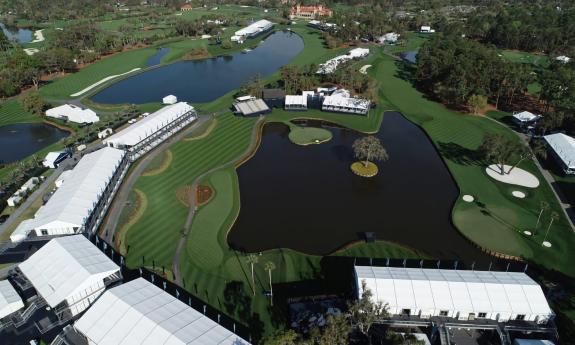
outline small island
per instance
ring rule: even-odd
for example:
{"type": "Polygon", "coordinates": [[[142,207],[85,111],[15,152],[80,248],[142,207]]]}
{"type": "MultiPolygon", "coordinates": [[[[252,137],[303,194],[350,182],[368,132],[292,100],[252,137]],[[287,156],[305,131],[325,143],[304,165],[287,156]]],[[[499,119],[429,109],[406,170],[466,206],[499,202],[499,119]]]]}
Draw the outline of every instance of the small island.
{"type": "Polygon", "coordinates": [[[302,127],[294,125],[290,125],[290,131],[288,136],[291,142],[297,145],[305,146],[315,144],[320,144],[328,141],[332,139],[332,133],[328,130],[323,128],[313,127],[302,127]]]}
{"type": "Polygon", "coordinates": [[[357,175],[363,177],[372,177],[376,176],[379,170],[377,165],[372,161],[388,161],[389,156],[386,150],[383,146],[378,138],[374,136],[367,136],[356,140],[353,144],[354,156],[361,161],[353,162],[350,169],[357,175]]]}

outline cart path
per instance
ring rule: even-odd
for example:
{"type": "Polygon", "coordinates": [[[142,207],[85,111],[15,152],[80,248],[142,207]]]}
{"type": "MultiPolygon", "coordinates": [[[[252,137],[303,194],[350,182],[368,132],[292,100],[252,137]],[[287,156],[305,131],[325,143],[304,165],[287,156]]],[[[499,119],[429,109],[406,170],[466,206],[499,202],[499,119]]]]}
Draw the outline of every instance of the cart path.
{"type": "Polygon", "coordinates": [[[183,280],[179,270],[179,265],[182,253],[185,249],[187,242],[190,233],[194,215],[197,210],[196,199],[196,191],[199,184],[202,179],[216,171],[228,166],[237,164],[243,160],[259,146],[259,136],[262,126],[265,122],[264,118],[260,117],[254,125],[252,130],[250,143],[244,152],[239,155],[233,160],[213,168],[203,173],[196,178],[192,184],[192,192],[189,199],[189,211],[174,257],[172,267],[174,282],[178,285],[183,287],[183,280]]]}

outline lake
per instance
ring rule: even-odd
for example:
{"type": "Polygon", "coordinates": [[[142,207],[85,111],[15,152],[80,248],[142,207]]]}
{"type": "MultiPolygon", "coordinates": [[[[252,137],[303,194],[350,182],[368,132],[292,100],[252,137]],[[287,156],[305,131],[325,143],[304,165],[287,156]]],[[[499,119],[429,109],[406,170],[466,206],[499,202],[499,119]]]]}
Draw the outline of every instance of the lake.
{"type": "Polygon", "coordinates": [[[290,32],[275,32],[263,41],[253,50],[247,53],[238,52],[230,55],[207,59],[188,61],[182,61],[153,69],[122,80],[104,89],[92,97],[93,102],[107,104],[119,104],[123,103],[138,104],[156,102],[160,102],[163,97],[170,94],[176,95],[179,100],[197,103],[209,102],[239,87],[258,74],[263,78],[269,76],[288,63],[303,50],[304,44],[300,36],[290,32]]]}
{"type": "Polygon", "coordinates": [[[5,24],[0,22],[0,27],[6,36],[9,40],[14,40],[14,39],[19,43],[28,43],[32,41],[33,39],[33,31],[28,29],[16,28],[8,28],[5,24]]]}
{"type": "Polygon", "coordinates": [[[0,146],[3,150],[0,150],[0,162],[5,164],[17,161],[31,155],[40,150],[52,144],[69,135],[68,132],[47,124],[41,123],[20,123],[0,127],[0,146]]]}
{"type": "Polygon", "coordinates": [[[275,248],[290,248],[304,253],[322,255],[331,253],[351,243],[363,240],[365,232],[375,232],[376,239],[391,241],[420,250],[433,257],[444,259],[463,259],[469,262],[490,260],[461,236],[451,223],[451,210],[459,194],[458,189],[437,151],[421,129],[396,112],[386,112],[378,136],[389,154],[390,160],[379,164],[380,173],[374,178],[363,178],[351,173],[350,164],[355,161],[352,149],[353,141],[364,134],[341,128],[323,126],[332,132],[333,140],[319,145],[298,146],[288,140],[289,129],[286,125],[273,123],[264,126],[262,141],[254,157],[237,169],[240,185],[241,212],[228,237],[230,246],[251,252],[257,252],[275,248]]]}

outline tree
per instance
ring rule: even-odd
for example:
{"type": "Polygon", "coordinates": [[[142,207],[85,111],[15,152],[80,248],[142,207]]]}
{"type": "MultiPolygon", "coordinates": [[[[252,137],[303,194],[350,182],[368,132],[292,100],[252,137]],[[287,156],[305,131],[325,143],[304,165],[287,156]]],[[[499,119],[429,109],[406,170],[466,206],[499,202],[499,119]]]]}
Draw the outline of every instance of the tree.
{"type": "Polygon", "coordinates": [[[513,154],[519,156],[519,158],[515,164],[511,167],[507,173],[508,174],[510,174],[520,163],[526,159],[534,157],[533,156],[533,155],[529,148],[521,144],[517,144],[513,147],[512,145],[513,154]]]}
{"type": "Polygon", "coordinates": [[[540,222],[541,217],[544,212],[548,210],[550,206],[547,202],[543,201],[541,201],[540,204],[540,211],[537,220],[536,225],[534,231],[534,236],[535,234],[537,229],[540,222]]]}
{"type": "Polygon", "coordinates": [[[275,270],[276,267],[274,263],[270,261],[269,261],[265,263],[265,269],[268,273],[269,277],[270,293],[270,305],[273,306],[273,294],[272,275],[272,271],[275,270]]]}
{"type": "Polygon", "coordinates": [[[553,212],[551,215],[550,220],[546,233],[544,237],[543,242],[544,244],[547,240],[547,237],[549,233],[551,227],[554,221],[558,220],[559,219],[559,215],[557,212],[553,212]]]}
{"type": "Polygon", "coordinates": [[[21,104],[25,110],[36,115],[42,115],[46,107],[46,104],[38,92],[29,92],[21,98],[21,104]]]}
{"type": "Polygon", "coordinates": [[[486,97],[482,95],[474,95],[470,96],[467,103],[469,107],[473,110],[474,115],[479,115],[479,112],[483,110],[487,107],[487,97],[486,97]]]}
{"type": "Polygon", "coordinates": [[[365,167],[367,167],[369,162],[373,160],[382,161],[386,161],[390,158],[386,150],[383,146],[378,138],[374,136],[367,136],[355,140],[353,144],[353,148],[356,159],[363,160],[365,167]]]}
{"type": "Polygon", "coordinates": [[[500,134],[487,133],[484,137],[483,142],[479,148],[479,150],[485,159],[491,162],[495,161],[495,164],[499,167],[501,175],[508,174],[520,163],[525,159],[531,156],[530,151],[523,146],[523,145],[500,134]],[[519,159],[511,168],[507,173],[505,170],[505,165],[510,162],[513,157],[519,155],[519,159]]]}
{"type": "Polygon", "coordinates": [[[367,288],[367,284],[363,279],[361,283],[362,289],[361,287],[362,294],[360,298],[349,305],[349,315],[353,326],[368,339],[368,344],[371,344],[371,339],[369,332],[372,326],[378,319],[388,316],[387,305],[384,305],[380,302],[372,302],[373,294],[369,288],[367,288]]]}
{"type": "Polygon", "coordinates": [[[262,343],[265,345],[296,345],[301,344],[301,338],[295,331],[291,330],[276,330],[271,334],[262,339],[262,343]]]}
{"type": "Polygon", "coordinates": [[[349,344],[349,336],[352,330],[352,326],[349,319],[347,315],[342,314],[338,315],[329,315],[326,320],[326,324],[322,330],[318,334],[315,338],[314,344],[321,345],[345,345],[349,344]]]}
{"type": "Polygon", "coordinates": [[[259,259],[257,255],[253,254],[248,254],[247,259],[246,259],[251,268],[251,273],[252,285],[253,295],[255,296],[256,293],[255,282],[254,266],[258,263],[259,259]]]}

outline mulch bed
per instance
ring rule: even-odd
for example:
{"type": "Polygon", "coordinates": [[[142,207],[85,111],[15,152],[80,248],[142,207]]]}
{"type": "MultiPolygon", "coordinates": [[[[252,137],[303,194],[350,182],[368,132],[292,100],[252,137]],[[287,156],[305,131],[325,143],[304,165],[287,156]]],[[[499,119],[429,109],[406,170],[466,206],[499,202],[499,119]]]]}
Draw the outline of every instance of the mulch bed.
{"type": "Polygon", "coordinates": [[[213,190],[208,186],[205,186],[199,185],[196,192],[197,197],[197,201],[198,205],[203,205],[207,203],[211,199],[213,194],[213,190]]]}

